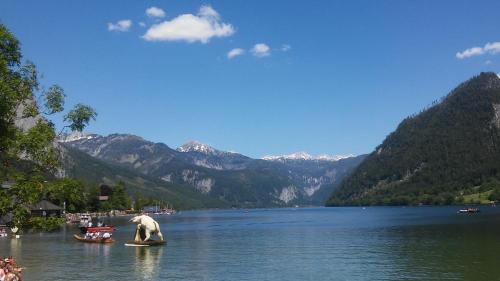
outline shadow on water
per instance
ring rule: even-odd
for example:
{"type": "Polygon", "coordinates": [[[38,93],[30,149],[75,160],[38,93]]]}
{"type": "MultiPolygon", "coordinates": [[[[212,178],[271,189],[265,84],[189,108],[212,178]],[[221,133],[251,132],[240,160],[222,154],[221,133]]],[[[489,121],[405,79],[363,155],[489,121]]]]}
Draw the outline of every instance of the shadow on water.
{"type": "MultiPolygon", "coordinates": [[[[497,264],[497,254],[500,249],[500,213],[497,208],[483,207],[481,214],[456,214],[457,207],[445,207],[437,208],[425,207],[421,208],[382,208],[368,211],[366,215],[370,222],[379,221],[373,227],[369,227],[362,230],[364,239],[358,243],[364,246],[358,249],[365,252],[364,261],[371,263],[375,260],[379,261],[378,265],[372,269],[376,276],[382,276],[384,280],[500,280],[500,268],[497,264]]],[[[357,236],[353,236],[350,240],[354,241],[357,236]]]]}
{"type": "Polygon", "coordinates": [[[385,248],[391,259],[392,264],[398,265],[395,273],[394,280],[464,280],[487,281],[500,279],[500,267],[498,261],[498,254],[500,250],[500,226],[496,224],[476,224],[472,225],[462,224],[444,225],[416,226],[410,226],[390,229],[385,232],[387,236],[385,248]]]}

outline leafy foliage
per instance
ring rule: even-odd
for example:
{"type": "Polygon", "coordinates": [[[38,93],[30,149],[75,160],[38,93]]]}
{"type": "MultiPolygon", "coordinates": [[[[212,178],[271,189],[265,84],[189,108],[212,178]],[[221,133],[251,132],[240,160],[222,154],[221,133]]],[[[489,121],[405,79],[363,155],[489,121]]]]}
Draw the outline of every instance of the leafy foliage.
{"type": "MultiPolygon", "coordinates": [[[[53,124],[47,119],[48,115],[64,111],[64,91],[57,85],[51,86],[47,92],[40,94],[39,75],[35,65],[30,62],[22,63],[22,57],[18,41],[6,27],[0,24],[0,184],[8,183],[12,187],[6,188],[0,188],[0,217],[9,214],[13,215],[13,223],[19,227],[39,227],[35,219],[31,219],[27,206],[37,202],[45,196],[52,197],[60,202],[68,200],[73,208],[78,208],[78,201],[71,189],[77,187],[66,179],[53,185],[50,181],[54,179],[53,175],[59,165],[59,157],[54,144],[56,136],[53,124]],[[40,109],[36,101],[40,97],[44,98],[44,109],[40,109]]],[[[88,123],[90,119],[84,115],[91,111],[94,120],[96,115],[92,108],[81,104],[70,112],[76,112],[76,117],[68,119],[70,128],[83,129],[88,123]]]]}
{"type": "Polygon", "coordinates": [[[132,204],[132,200],[130,196],[126,193],[125,183],[120,181],[117,185],[113,186],[111,195],[108,201],[99,201],[100,190],[97,186],[93,186],[90,190],[87,204],[89,208],[94,211],[100,211],[123,210],[127,210],[131,208],[132,204]]]}
{"type": "Polygon", "coordinates": [[[53,216],[52,216],[44,218],[40,217],[33,217],[29,218],[28,222],[28,226],[33,229],[41,230],[42,231],[49,231],[47,232],[58,230],[65,221],[65,219],[64,218],[60,218],[53,216]]]}
{"type": "Polygon", "coordinates": [[[52,114],[62,112],[64,109],[64,100],[66,95],[65,95],[64,91],[61,87],[57,85],[54,85],[50,87],[48,91],[44,93],[43,98],[44,96],[44,104],[46,109],[47,107],[47,114],[52,114]]]}
{"type": "Polygon", "coordinates": [[[76,131],[81,132],[88,125],[90,121],[96,119],[97,114],[95,110],[89,106],[81,104],[77,104],[74,108],[65,115],[64,121],[71,121],[69,126],[72,131],[76,131]]]}
{"type": "Polygon", "coordinates": [[[52,181],[48,187],[46,197],[53,203],[60,206],[66,205],[66,210],[70,212],[78,212],[86,210],[87,194],[84,186],[81,182],[71,178],[65,178],[52,181]]]}
{"type": "Polygon", "coordinates": [[[395,132],[391,133],[360,165],[352,175],[344,180],[339,189],[335,191],[327,205],[371,205],[375,204],[390,205],[427,204],[445,204],[460,203],[464,195],[473,193],[493,180],[500,178],[500,139],[497,107],[500,103],[500,80],[495,73],[484,73],[462,84],[439,102],[417,115],[409,117],[401,122],[395,132]]]}

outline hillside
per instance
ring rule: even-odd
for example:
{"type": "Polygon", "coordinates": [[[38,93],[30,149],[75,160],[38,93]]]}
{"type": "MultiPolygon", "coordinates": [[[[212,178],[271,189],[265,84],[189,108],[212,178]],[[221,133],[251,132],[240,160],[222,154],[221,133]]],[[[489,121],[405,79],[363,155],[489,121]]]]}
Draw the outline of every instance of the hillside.
{"type": "Polygon", "coordinates": [[[330,206],[343,205],[359,205],[382,204],[386,205],[425,204],[448,204],[462,201],[469,195],[483,192],[494,189],[498,186],[497,181],[500,177],[500,78],[494,73],[483,73],[463,83],[442,99],[431,107],[414,116],[409,117],[402,121],[394,132],[389,135],[358,167],[351,176],[347,177],[326,204],[330,206]]]}
{"type": "MultiPolygon", "coordinates": [[[[347,158],[336,161],[330,160],[311,160],[301,159],[281,161],[269,161],[251,158],[237,153],[222,151],[198,142],[191,142],[184,145],[175,150],[162,143],[153,143],[134,135],[120,134],[113,134],[108,136],[92,135],[70,136],[61,140],[64,145],[83,152],[88,156],[97,160],[111,167],[121,168],[147,178],[162,186],[183,186],[185,190],[198,194],[227,206],[240,207],[272,207],[300,205],[323,205],[331,192],[340,182],[361,160],[363,156],[347,158]]],[[[82,179],[76,172],[70,174],[82,179]]],[[[101,175],[93,180],[97,181],[105,175],[101,175]]],[[[111,171],[108,176],[113,175],[111,171]]]]}
{"type": "Polygon", "coordinates": [[[138,193],[145,197],[154,198],[159,200],[163,200],[172,204],[178,209],[217,208],[229,207],[227,204],[219,200],[211,198],[194,191],[187,186],[177,185],[165,182],[117,165],[113,165],[90,156],[78,150],[65,145],[61,145],[60,149],[64,155],[63,160],[64,173],[69,176],[79,179],[88,185],[94,185],[102,183],[112,185],[120,181],[124,182],[128,192],[131,195],[138,193]]]}

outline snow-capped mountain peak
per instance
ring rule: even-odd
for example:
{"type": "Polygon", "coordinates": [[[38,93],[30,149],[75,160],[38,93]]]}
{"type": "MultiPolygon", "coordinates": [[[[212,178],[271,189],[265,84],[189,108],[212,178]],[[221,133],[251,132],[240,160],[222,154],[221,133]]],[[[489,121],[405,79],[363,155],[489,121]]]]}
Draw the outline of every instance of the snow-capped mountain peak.
{"type": "Polygon", "coordinates": [[[198,152],[206,154],[213,154],[217,151],[212,147],[210,146],[197,141],[191,141],[177,148],[177,151],[182,152],[198,152]]]}
{"type": "Polygon", "coordinates": [[[323,154],[315,157],[305,152],[296,152],[291,154],[278,156],[268,155],[261,158],[261,159],[269,161],[274,161],[295,160],[310,160],[331,161],[337,161],[346,158],[353,157],[355,156],[351,154],[347,155],[331,155],[323,154]]]}
{"type": "Polygon", "coordinates": [[[344,155],[333,155],[323,154],[316,157],[317,160],[332,161],[336,161],[347,158],[353,157],[356,156],[352,154],[344,155]]]}
{"type": "Polygon", "coordinates": [[[60,137],[59,137],[58,141],[63,143],[76,141],[84,139],[88,139],[86,140],[92,139],[96,137],[98,137],[98,135],[89,133],[79,132],[76,131],[69,134],[66,134],[60,137]]]}
{"type": "Polygon", "coordinates": [[[303,152],[299,152],[293,153],[287,156],[291,159],[302,160],[312,160],[313,158],[314,157],[307,153],[302,151],[303,152]]]}

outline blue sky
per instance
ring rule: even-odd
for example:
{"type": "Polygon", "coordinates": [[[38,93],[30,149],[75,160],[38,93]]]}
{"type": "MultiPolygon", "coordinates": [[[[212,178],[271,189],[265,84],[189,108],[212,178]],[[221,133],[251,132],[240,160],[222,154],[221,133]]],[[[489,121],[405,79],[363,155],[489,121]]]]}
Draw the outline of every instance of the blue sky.
{"type": "Polygon", "coordinates": [[[500,30],[500,1],[249,1],[242,0],[206,1],[168,0],[93,1],[85,0],[63,1],[0,1],[0,19],[21,41],[25,58],[34,61],[44,76],[43,82],[46,86],[56,82],[66,90],[68,107],[80,101],[92,105],[99,113],[98,120],[89,127],[89,131],[102,134],[130,133],[175,147],[190,140],[198,140],[224,150],[231,150],[255,157],[271,154],[286,154],[297,151],[306,151],[312,154],[359,154],[371,152],[397,125],[404,117],[416,112],[448,92],[459,83],[482,71],[500,72],[500,42],[500,30]],[[229,58],[228,53],[234,49],[233,54],[243,53],[229,58]]]}

